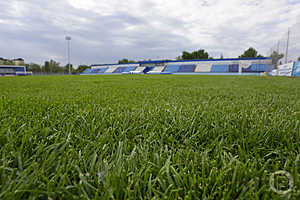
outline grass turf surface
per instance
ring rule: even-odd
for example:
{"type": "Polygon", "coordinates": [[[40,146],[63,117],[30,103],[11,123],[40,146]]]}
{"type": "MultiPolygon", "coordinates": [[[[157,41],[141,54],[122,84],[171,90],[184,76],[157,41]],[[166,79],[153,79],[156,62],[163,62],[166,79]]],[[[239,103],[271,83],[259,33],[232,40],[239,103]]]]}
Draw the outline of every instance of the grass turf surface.
{"type": "MultiPolygon", "coordinates": [[[[300,136],[300,79],[271,77],[188,76],[159,76],[74,76],[40,77],[0,77],[0,199],[173,199],[279,199],[284,198],[271,190],[269,182],[271,174],[279,170],[287,170],[292,176],[294,181],[292,190],[285,198],[297,199],[300,195],[300,136]]],[[[278,180],[275,186],[287,191],[288,185],[286,180],[278,180]]]]}

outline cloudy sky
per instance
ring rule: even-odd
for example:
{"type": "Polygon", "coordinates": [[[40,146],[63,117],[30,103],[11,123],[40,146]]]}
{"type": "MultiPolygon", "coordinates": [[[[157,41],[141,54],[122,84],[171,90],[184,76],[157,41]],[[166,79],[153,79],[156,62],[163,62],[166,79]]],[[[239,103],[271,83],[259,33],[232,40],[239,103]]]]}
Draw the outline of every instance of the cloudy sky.
{"type": "Polygon", "coordinates": [[[277,40],[282,38],[289,27],[293,27],[300,20],[300,0],[126,0],[54,0],[48,1],[44,0],[0,0],[0,57],[11,58],[23,57],[26,62],[41,63],[48,59],[53,59],[66,64],[66,46],[65,35],[72,36],[71,47],[72,62],[76,64],[113,63],[122,58],[127,58],[136,60],[147,59],[156,59],[175,58],[184,50],[191,51],[203,48],[208,51],[211,56],[219,57],[222,52],[225,57],[235,57],[242,54],[244,50],[251,46],[255,48],[263,55],[267,55],[277,40]]]}

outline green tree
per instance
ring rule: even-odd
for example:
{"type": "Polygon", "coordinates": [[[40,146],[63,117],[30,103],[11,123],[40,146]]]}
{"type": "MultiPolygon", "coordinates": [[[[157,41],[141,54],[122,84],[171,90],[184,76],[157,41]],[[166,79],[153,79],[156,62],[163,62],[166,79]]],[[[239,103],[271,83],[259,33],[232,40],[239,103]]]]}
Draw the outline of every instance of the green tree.
{"type": "Polygon", "coordinates": [[[151,61],[153,60],[150,59],[145,59],[141,60],[138,60],[138,62],[151,61]]]}
{"type": "Polygon", "coordinates": [[[81,73],[90,67],[86,65],[79,65],[76,71],[76,72],[81,73]]]}
{"type": "Polygon", "coordinates": [[[244,52],[241,56],[238,57],[241,58],[252,58],[263,57],[262,55],[258,55],[258,53],[254,48],[250,47],[249,49],[244,52]]]}
{"type": "Polygon", "coordinates": [[[204,49],[200,49],[200,50],[192,52],[192,53],[185,51],[183,51],[181,56],[179,57],[176,58],[178,59],[186,60],[199,59],[211,59],[213,58],[208,56],[210,55],[206,52],[205,51],[204,49]]]}
{"type": "Polygon", "coordinates": [[[299,56],[298,61],[300,61],[300,57],[299,56]]]}
{"type": "Polygon", "coordinates": [[[25,64],[26,68],[26,71],[30,71],[34,73],[39,72],[41,72],[41,66],[39,64],[33,63],[29,63],[31,64],[25,64]]]}
{"type": "Polygon", "coordinates": [[[56,73],[63,72],[65,71],[65,68],[60,66],[60,63],[53,60],[49,60],[51,61],[45,61],[45,63],[43,67],[42,66],[42,71],[45,72],[50,73],[48,72],[52,73],[56,73]]]}
{"type": "Polygon", "coordinates": [[[5,61],[4,60],[3,65],[14,65],[12,61],[5,61]]]}
{"type": "Polygon", "coordinates": [[[134,63],[136,62],[133,60],[129,60],[125,58],[123,59],[118,61],[119,64],[134,63]]]}
{"type": "Polygon", "coordinates": [[[63,72],[64,70],[60,65],[60,63],[53,60],[50,60],[49,64],[50,66],[50,72],[54,73],[63,72]]]}
{"type": "Polygon", "coordinates": [[[49,61],[45,61],[45,63],[43,69],[44,72],[50,72],[50,62],[49,61]]]}
{"type": "MultiPolygon", "coordinates": [[[[66,65],[62,68],[62,72],[67,73],[69,73],[69,64],[66,65]]],[[[73,67],[72,63],[71,65],[70,63],[71,73],[72,73],[76,71],[73,67]]]]}
{"type": "Polygon", "coordinates": [[[279,60],[283,58],[284,56],[284,54],[281,54],[276,51],[273,51],[270,57],[272,58],[272,64],[276,66],[277,66],[279,60]]]}

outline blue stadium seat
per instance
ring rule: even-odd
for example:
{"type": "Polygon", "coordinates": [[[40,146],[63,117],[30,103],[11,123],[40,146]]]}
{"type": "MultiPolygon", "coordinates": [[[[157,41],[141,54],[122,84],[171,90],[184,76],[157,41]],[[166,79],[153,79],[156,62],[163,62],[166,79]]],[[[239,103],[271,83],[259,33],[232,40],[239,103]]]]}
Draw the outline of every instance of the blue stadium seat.
{"type": "Polygon", "coordinates": [[[218,73],[222,72],[221,73],[225,72],[229,72],[229,65],[213,65],[211,69],[211,72],[220,72],[218,73]]]}
{"type": "Polygon", "coordinates": [[[82,74],[90,74],[91,73],[91,69],[87,69],[83,71],[82,74]]]}
{"type": "Polygon", "coordinates": [[[180,65],[178,71],[176,72],[194,72],[194,71],[196,67],[196,65],[180,65]]]}
{"type": "Polygon", "coordinates": [[[119,67],[115,69],[112,73],[122,73],[122,72],[124,68],[125,67],[119,67]]]}
{"type": "Polygon", "coordinates": [[[119,73],[128,72],[132,71],[136,69],[136,67],[119,67],[114,71],[111,73],[119,73]]]}
{"type": "Polygon", "coordinates": [[[108,68],[107,66],[106,68],[102,68],[97,72],[100,73],[104,73],[108,68]]]}
{"type": "Polygon", "coordinates": [[[232,64],[230,65],[229,66],[229,72],[239,72],[239,64],[232,64]]]}
{"type": "Polygon", "coordinates": [[[105,72],[108,68],[107,67],[105,68],[91,69],[87,69],[81,74],[100,74],[105,72]]]}
{"type": "Polygon", "coordinates": [[[16,73],[17,72],[25,72],[25,68],[23,67],[14,67],[16,73]]]}
{"type": "Polygon", "coordinates": [[[267,68],[267,72],[270,72],[275,69],[274,65],[268,65],[267,68]]]}
{"type": "Polygon", "coordinates": [[[166,65],[168,66],[164,69],[163,73],[174,73],[178,71],[180,67],[179,65],[166,65]]]}
{"type": "Polygon", "coordinates": [[[138,67],[125,67],[125,69],[123,69],[123,72],[128,72],[133,71],[138,67]]]}
{"type": "Polygon", "coordinates": [[[153,70],[154,68],[154,66],[146,66],[146,67],[143,71],[143,73],[146,73],[144,74],[148,73],[148,72],[153,70]]]}
{"type": "Polygon", "coordinates": [[[92,69],[90,73],[99,73],[97,72],[101,69],[92,69]]]}

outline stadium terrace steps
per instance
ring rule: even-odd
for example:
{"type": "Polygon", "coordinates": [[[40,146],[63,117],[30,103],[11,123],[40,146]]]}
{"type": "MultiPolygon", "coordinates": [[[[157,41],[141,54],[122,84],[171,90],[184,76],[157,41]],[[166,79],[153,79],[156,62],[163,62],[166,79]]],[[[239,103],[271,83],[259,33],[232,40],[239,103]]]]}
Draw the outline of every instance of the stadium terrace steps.
{"type": "Polygon", "coordinates": [[[103,68],[97,73],[103,73],[109,68],[105,67],[107,68],[103,68]]]}
{"type": "Polygon", "coordinates": [[[92,70],[87,70],[81,74],[213,74],[224,75],[222,74],[231,75],[262,75],[261,71],[262,72],[268,72],[272,70],[273,66],[271,65],[272,61],[270,58],[234,58],[230,59],[215,59],[193,60],[165,60],[143,61],[138,62],[134,63],[118,64],[109,64],[91,65],[92,70]]]}
{"type": "Polygon", "coordinates": [[[112,73],[118,68],[120,67],[118,66],[112,66],[108,67],[108,69],[104,72],[107,73],[112,73]]]}
{"type": "Polygon", "coordinates": [[[194,72],[195,70],[196,65],[167,65],[165,69],[163,70],[162,74],[165,73],[185,73],[194,72]]]}
{"type": "Polygon", "coordinates": [[[154,68],[154,66],[148,66],[143,70],[143,74],[144,72],[145,74],[149,72],[150,70],[151,72],[154,68]]]}
{"type": "Polygon", "coordinates": [[[136,69],[138,67],[119,67],[114,71],[111,73],[127,73],[136,69]]]}
{"type": "Polygon", "coordinates": [[[126,67],[126,69],[123,69],[125,70],[121,73],[130,73],[128,72],[133,71],[138,67],[132,67],[128,66],[130,67],[126,67]]]}
{"type": "Polygon", "coordinates": [[[211,72],[223,73],[224,72],[229,72],[229,65],[212,65],[211,72]]]}
{"type": "Polygon", "coordinates": [[[105,68],[101,68],[89,69],[85,70],[83,74],[100,74],[104,73],[107,69],[107,67],[105,68]]]}
{"type": "Polygon", "coordinates": [[[182,73],[187,72],[194,72],[196,67],[196,65],[180,65],[178,71],[176,71],[182,73]]]}
{"type": "Polygon", "coordinates": [[[90,73],[96,74],[97,73],[101,70],[97,68],[98,69],[92,69],[90,73]]]}
{"type": "Polygon", "coordinates": [[[211,68],[212,64],[208,63],[200,63],[202,64],[197,64],[195,70],[195,72],[210,72],[211,70],[211,68]]]}
{"type": "Polygon", "coordinates": [[[229,72],[239,72],[239,64],[230,64],[229,67],[229,72]]]}
{"type": "Polygon", "coordinates": [[[136,67],[136,69],[134,70],[128,71],[131,73],[143,73],[143,71],[147,68],[145,67],[136,67]]]}
{"type": "MultiPolygon", "coordinates": [[[[165,74],[188,73],[192,73],[196,72],[201,73],[239,73],[239,64],[224,64],[206,65],[200,64],[202,65],[196,65],[190,64],[192,65],[171,65],[163,66],[149,67],[125,66],[119,67],[121,66],[113,66],[98,68],[89,69],[85,70],[82,74],[105,74],[109,73],[118,74],[140,73],[159,74],[165,74]]],[[[246,68],[242,68],[242,73],[255,73],[270,72],[275,68],[271,65],[265,64],[252,64],[246,68]]]]}
{"type": "Polygon", "coordinates": [[[163,73],[174,73],[178,71],[180,67],[179,65],[167,65],[162,72],[163,73]]]}
{"type": "Polygon", "coordinates": [[[87,74],[91,74],[92,69],[87,69],[83,71],[82,74],[85,74],[83,75],[87,74]]]}
{"type": "Polygon", "coordinates": [[[165,66],[157,66],[159,67],[155,67],[150,71],[147,73],[151,74],[155,74],[160,73],[164,70],[165,66]]]}
{"type": "Polygon", "coordinates": [[[113,73],[121,73],[127,68],[123,67],[118,67],[117,69],[112,72],[113,73]]]}

